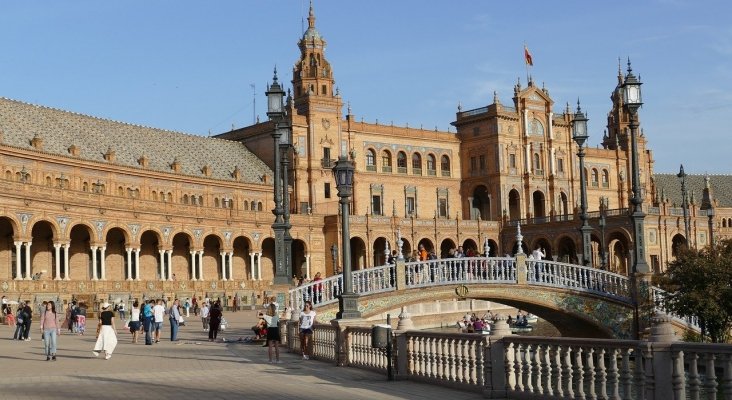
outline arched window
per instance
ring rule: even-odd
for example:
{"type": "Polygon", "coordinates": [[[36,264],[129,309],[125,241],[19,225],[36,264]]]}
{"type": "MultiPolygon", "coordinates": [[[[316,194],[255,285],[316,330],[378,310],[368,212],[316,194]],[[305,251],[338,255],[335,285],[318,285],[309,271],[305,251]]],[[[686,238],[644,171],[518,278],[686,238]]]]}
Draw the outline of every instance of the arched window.
{"type": "Polygon", "coordinates": [[[441,160],[441,175],[444,176],[450,176],[450,158],[446,155],[442,155],[441,160]]]}
{"type": "Polygon", "coordinates": [[[414,175],[421,175],[422,173],[422,158],[420,154],[421,153],[414,153],[412,156],[412,171],[414,175]]]}
{"type": "Polygon", "coordinates": [[[120,196],[124,196],[125,192],[124,193],[124,188],[121,186],[119,186],[117,191],[117,195],[120,196]]]}
{"type": "Polygon", "coordinates": [[[187,204],[186,205],[189,203],[189,199],[187,194],[184,194],[183,197],[183,204],[187,204]]]}
{"type": "Polygon", "coordinates": [[[168,191],[167,196],[162,196],[162,200],[165,201],[172,201],[172,194],[173,193],[169,192],[168,191]]]}
{"type": "Polygon", "coordinates": [[[203,203],[203,196],[198,196],[198,205],[201,205],[202,207],[203,203]]]}
{"type": "Polygon", "coordinates": [[[388,150],[384,150],[381,155],[382,161],[382,172],[387,173],[391,173],[392,171],[392,159],[391,154],[388,150]]]}
{"type": "Polygon", "coordinates": [[[725,228],[727,227],[727,220],[723,218],[722,221],[722,227],[725,228]]]}
{"type": "Polygon", "coordinates": [[[406,174],[407,172],[407,157],[405,152],[401,151],[399,151],[397,155],[397,163],[398,171],[396,172],[406,174]]]}
{"type": "Polygon", "coordinates": [[[428,154],[427,159],[427,174],[430,175],[436,175],[436,160],[434,155],[432,154],[428,154]]]}
{"type": "Polygon", "coordinates": [[[376,171],[375,152],[373,149],[368,149],[366,152],[366,170],[369,171],[376,171]]]}
{"type": "Polygon", "coordinates": [[[533,156],[533,169],[535,174],[541,174],[542,167],[540,157],[538,153],[534,153],[533,156]]]}
{"type": "Polygon", "coordinates": [[[257,211],[261,211],[263,210],[263,206],[262,202],[258,202],[257,207],[257,211]]]}
{"type": "MultiPolygon", "coordinates": [[[[10,181],[13,180],[13,176],[12,172],[8,170],[8,171],[5,172],[5,179],[10,181]]],[[[19,174],[18,175],[19,177],[19,174]]]]}
{"type": "Polygon", "coordinates": [[[83,182],[82,185],[82,191],[87,192],[89,191],[89,186],[88,182],[83,182]]]}
{"type": "Polygon", "coordinates": [[[51,187],[52,185],[52,180],[50,176],[47,176],[45,180],[46,184],[46,186],[51,187]]]}
{"type": "Polygon", "coordinates": [[[152,196],[152,200],[157,201],[158,197],[158,195],[156,191],[152,191],[151,196],[152,196]]]}
{"type": "Polygon", "coordinates": [[[217,209],[220,205],[219,198],[215,197],[217,198],[214,198],[214,205],[217,209]]]}
{"type": "Polygon", "coordinates": [[[603,170],[602,175],[602,187],[604,188],[608,188],[609,186],[609,173],[607,170],[603,170]]]}
{"type": "Polygon", "coordinates": [[[256,211],[256,205],[255,201],[251,201],[250,205],[251,211],[256,211]]]}
{"type": "Polygon", "coordinates": [[[245,211],[248,211],[249,209],[249,203],[248,201],[244,201],[243,203],[243,207],[245,211]]]}
{"type": "Polygon", "coordinates": [[[599,185],[599,183],[598,170],[593,168],[592,171],[592,186],[594,187],[598,187],[599,185]]]}

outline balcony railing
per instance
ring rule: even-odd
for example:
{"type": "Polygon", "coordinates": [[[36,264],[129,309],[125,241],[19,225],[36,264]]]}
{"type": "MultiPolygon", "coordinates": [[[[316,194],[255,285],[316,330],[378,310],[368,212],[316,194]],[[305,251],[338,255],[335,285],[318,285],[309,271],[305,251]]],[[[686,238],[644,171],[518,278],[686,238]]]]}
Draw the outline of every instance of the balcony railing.
{"type": "Polygon", "coordinates": [[[405,167],[397,167],[397,172],[401,174],[406,174],[407,172],[407,168],[405,167]]]}
{"type": "Polygon", "coordinates": [[[324,168],[332,168],[334,165],[334,160],[325,158],[321,159],[321,167],[324,168]]]}
{"type": "Polygon", "coordinates": [[[442,170],[441,172],[441,176],[446,177],[450,177],[451,175],[449,170],[442,170]]]}
{"type": "Polygon", "coordinates": [[[383,165],[382,168],[382,172],[385,173],[391,173],[392,171],[392,166],[388,165],[383,165]]]}
{"type": "Polygon", "coordinates": [[[412,170],[412,174],[415,175],[422,175],[422,168],[413,168],[412,170]]]}
{"type": "Polygon", "coordinates": [[[436,170],[432,169],[428,169],[427,171],[427,175],[432,176],[436,176],[436,170]]]}
{"type": "Polygon", "coordinates": [[[366,165],[366,171],[372,172],[376,172],[376,166],[374,165],[366,165]]]}

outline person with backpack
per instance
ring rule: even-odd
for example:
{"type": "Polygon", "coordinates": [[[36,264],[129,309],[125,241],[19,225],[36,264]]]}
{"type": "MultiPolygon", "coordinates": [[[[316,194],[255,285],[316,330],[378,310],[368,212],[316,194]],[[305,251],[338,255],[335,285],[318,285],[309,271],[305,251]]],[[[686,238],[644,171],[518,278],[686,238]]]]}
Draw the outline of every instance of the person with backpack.
{"type": "Polygon", "coordinates": [[[13,340],[24,340],[24,329],[25,320],[26,316],[24,312],[25,304],[24,302],[20,302],[16,312],[17,317],[16,320],[16,327],[14,335],[13,340]]]}
{"type": "Polygon", "coordinates": [[[143,305],[141,313],[141,317],[143,325],[145,332],[145,345],[152,345],[153,343],[152,335],[153,325],[154,320],[153,317],[152,305],[153,301],[151,300],[143,305]]]}

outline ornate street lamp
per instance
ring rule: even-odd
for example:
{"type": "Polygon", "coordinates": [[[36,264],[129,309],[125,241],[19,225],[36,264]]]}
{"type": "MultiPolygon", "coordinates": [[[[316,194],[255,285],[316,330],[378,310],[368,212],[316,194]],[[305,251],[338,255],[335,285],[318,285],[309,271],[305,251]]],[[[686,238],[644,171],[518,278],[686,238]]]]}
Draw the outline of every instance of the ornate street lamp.
{"type": "Polygon", "coordinates": [[[644,222],[645,214],[642,209],[643,202],[640,185],[639,158],[637,146],[637,130],[638,126],[637,117],[637,111],[642,105],[641,87],[642,83],[638,80],[632,72],[630,61],[628,61],[628,67],[626,76],[623,85],[623,100],[629,114],[629,125],[631,136],[632,184],[633,198],[630,200],[634,207],[631,217],[634,228],[633,234],[634,248],[633,273],[639,273],[644,274],[650,272],[650,268],[646,262],[645,251],[644,228],[644,222]]]}
{"type": "Polygon", "coordinates": [[[282,201],[282,193],[280,169],[280,145],[282,140],[289,140],[281,138],[288,135],[284,120],[284,108],[283,99],[285,94],[278,81],[276,67],[274,73],[273,82],[265,93],[268,100],[268,109],[267,114],[270,120],[275,122],[275,126],[272,132],[272,136],[274,144],[274,197],[275,207],[272,211],[275,216],[275,220],[272,226],[275,236],[275,269],[274,284],[290,284],[291,268],[286,261],[289,257],[285,254],[285,236],[288,229],[284,219],[284,211],[282,201]]]}
{"type": "Polygon", "coordinates": [[[580,173],[581,199],[581,210],[580,217],[582,224],[580,230],[582,234],[583,252],[583,264],[592,268],[592,259],[591,236],[592,228],[588,222],[589,217],[587,211],[587,198],[586,175],[584,163],[585,151],[584,146],[588,138],[587,125],[588,120],[582,111],[578,99],[577,106],[577,110],[572,121],[573,137],[578,146],[578,153],[580,173]]]}
{"type": "Polygon", "coordinates": [[[680,179],[682,198],[682,202],[681,206],[683,211],[684,226],[685,232],[685,237],[687,244],[687,249],[691,247],[690,229],[689,210],[689,206],[686,185],[686,178],[687,174],[685,172],[682,164],[681,163],[679,172],[676,176],[680,179]]]}
{"type": "Polygon", "coordinates": [[[633,316],[634,324],[634,339],[639,339],[642,331],[640,311],[641,301],[645,307],[650,301],[648,290],[650,284],[649,279],[650,269],[646,261],[645,253],[644,222],[645,214],[642,209],[643,202],[640,185],[639,158],[637,144],[637,111],[642,106],[641,83],[632,72],[630,62],[628,59],[628,68],[622,88],[624,105],[629,115],[629,125],[631,137],[632,185],[633,197],[631,201],[633,208],[631,219],[633,226],[634,253],[632,271],[632,292],[634,312],[633,316]]]}
{"type": "Polygon", "coordinates": [[[357,319],[361,317],[361,313],[358,310],[358,295],[353,292],[352,269],[350,257],[350,236],[349,219],[350,215],[349,208],[350,200],[353,190],[353,183],[355,167],[352,161],[348,160],[346,156],[341,155],[336,162],[333,168],[340,203],[342,219],[342,257],[343,279],[343,291],[339,299],[339,310],[336,316],[339,319],[357,319]]]}

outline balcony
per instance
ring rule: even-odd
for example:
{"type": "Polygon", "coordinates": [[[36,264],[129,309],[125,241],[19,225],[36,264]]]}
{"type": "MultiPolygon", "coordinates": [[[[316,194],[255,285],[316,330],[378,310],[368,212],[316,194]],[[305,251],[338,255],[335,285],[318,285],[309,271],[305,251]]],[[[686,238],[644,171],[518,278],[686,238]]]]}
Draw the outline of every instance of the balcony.
{"type": "Polygon", "coordinates": [[[407,172],[407,168],[405,167],[397,167],[397,172],[400,174],[406,174],[407,172]]]}
{"type": "Polygon", "coordinates": [[[436,176],[436,170],[432,169],[428,169],[427,171],[427,175],[430,176],[436,176]]]}
{"type": "Polygon", "coordinates": [[[535,169],[534,172],[534,174],[538,176],[542,176],[544,175],[544,171],[541,169],[535,169]]]}
{"type": "Polygon", "coordinates": [[[335,160],[330,159],[326,158],[322,158],[324,159],[321,159],[321,167],[324,168],[333,168],[334,164],[335,164],[334,162],[335,160]]]}
{"type": "Polygon", "coordinates": [[[376,172],[376,166],[374,165],[367,165],[366,167],[366,171],[372,172],[376,172]]]}
{"type": "Polygon", "coordinates": [[[382,168],[382,172],[385,173],[391,173],[392,171],[392,166],[390,165],[383,165],[382,168]]]}
{"type": "Polygon", "coordinates": [[[413,168],[412,170],[412,174],[415,175],[422,175],[422,169],[420,168],[413,168]]]}
{"type": "Polygon", "coordinates": [[[441,172],[441,176],[446,177],[450,177],[451,175],[450,171],[448,170],[442,170],[441,172]]]}

